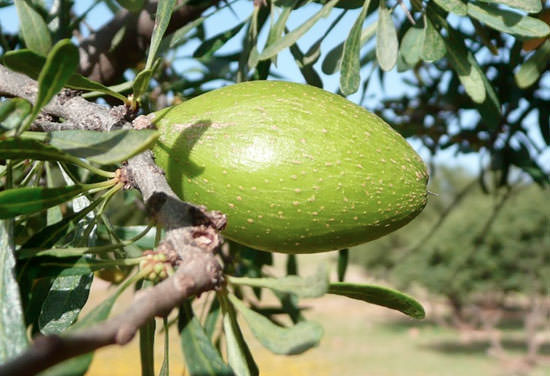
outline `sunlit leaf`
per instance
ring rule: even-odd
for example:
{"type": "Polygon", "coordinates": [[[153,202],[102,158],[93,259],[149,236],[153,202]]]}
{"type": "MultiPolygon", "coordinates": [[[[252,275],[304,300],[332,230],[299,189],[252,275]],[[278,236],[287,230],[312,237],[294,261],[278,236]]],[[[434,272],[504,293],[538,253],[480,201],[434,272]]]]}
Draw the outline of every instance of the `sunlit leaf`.
{"type": "Polygon", "coordinates": [[[545,71],[550,61],[550,41],[546,40],[520,67],[518,71],[515,74],[515,80],[518,86],[523,89],[528,87],[535,83],[543,72],[545,71]]]}
{"type": "Polygon", "coordinates": [[[157,8],[155,14],[155,23],[152,35],[149,49],[146,62],[145,69],[146,70],[152,69],[155,60],[157,56],[157,52],[159,48],[163,36],[168,26],[174,8],[176,4],[176,0],[164,0],[157,3],[157,8]]]}
{"type": "Polygon", "coordinates": [[[342,94],[346,96],[354,93],[358,90],[360,81],[360,73],[359,54],[361,42],[361,31],[366,15],[370,0],[366,0],[363,5],[362,9],[350,31],[344,43],[341,65],[340,88],[342,94]]]}
{"type": "Polygon", "coordinates": [[[424,16],[424,32],[422,49],[421,56],[424,61],[431,62],[436,61],[444,57],[446,52],[445,42],[443,38],[437,29],[433,25],[428,16],[424,16]]]}
{"type": "Polygon", "coordinates": [[[497,30],[520,37],[543,37],[550,34],[550,26],[543,21],[535,18],[499,8],[488,4],[476,3],[468,3],[468,15],[474,18],[497,30]]]}
{"type": "Polygon", "coordinates": [[[293,44],[309,30],[311,29],[319,19],[328,15],[330,11],[336,4],[340,0],[331,0],[323,6],[318,12],[295,29],[285,35],[272,44],[267,46],[261,53],[259,56],[259,60],[269,59],[277,54],[282,50],[293,44]]]}
{"type": "Polygon", "coordinates": [[[376,39],[376,55],[378,63],[382,70],[389,71],[396,65],[399,50],[399,46],[396,29],[392,19],[390,11],[386,8],[385,1],[380,1],[379,12],[379,16],[377,24],[376,39]]]}
{"type": "Polygon", "coordinates": [[[146,150],[154,144],[159,135],[157,131],[153,130],[117,130],[109,132],[100,132],[84,130],[68,130],[64,131],[55,131],[46,133],[42,132],[27,132],[22,135],[24,139],[29,139],[40,141],[48,144],[59,150],[80,158],[85,158],[92,162],[105,165],[118,163],[128,159],[146,150]]]}
{"type": "Polygon", "coordinates": [[[255,337],[268,349],[274,353],[287,355],[294,354],[299,354],[309,349],[318,345],[323,334],[323,328],[317,323],[310,321],[302,321],[291,327],[284,327],[278,326],[262,315],[253,311],[237,298],[230,294],[228,296],[231,302],[243,316],[255,337]]]}
{"type": "MultiPolygon", "coordinates": [[[[478,0],[487,3],[500,4],[509,6],[516,9],[523,10],[530,13],[539,13],[542,9],[542,5],[540,0],[478,0]]],[[[444,1],[446,0],[439,0],[444,1]]],[[[453,0],[456,1],[458,0],[453,0]]]]}
{"type": "Polygon", "coordinates": [[[72,44],[70,40],[65,39],[56,43],[52,50],[48,55],[45,63],[38,77],[38,86],[39,88],[35,103],[33,107],[32,118],[36,117],[41,109],[63,88],[68,80],[75,71],[79,63],[79,55],[77,47],[72,44]]]}
{"type": "Polygon", "coordinates": [[[421,54],[423,50],[419,46],[424,46],[424,29],[417,27],[410,27],[405,34],[402,39],[400,47],[400,53],[406,63],[412,66],[416,65],[421,59],[421,54]]]}
{"type": "Polygon", "coordinates": [[[325,294],[328,288],[328,271],[326,265],[321,264],[316,273],[306,278],[304,278],[294,275],[289,275],[285,277],[277,278],[257,278],[235,277],[229,277],[229,281],[234,284],[245,285],[253,287],[260,287],[267,288],[281,292],[294,294],[300,297],[309,298],[319,297],[325,294]]]}
{"type": "Polygon", "coordinates": [[[425,317],[425,312],[421,304],[411,297],[395,290],[379,286],[364,284],[338,282],[336,283],[331,283],[329,289],[329,293],[346,296],[355,299],[397,310],[416,319],[421,319],[425,317]]]}
{"type": "Polygon", "coordinates": [[[194,315],[189,302],[184,302],[180,308],[178,327],[180,332],[181,343],[188,372],[190,376],[234,376],[235,374],[230,367],[225,364],[219,353],[214,347],[205,333],[198,320],[194,315]]]}
{"type": "Polygon", "coordinates": [[[0,220],[0,287],[0,328],[0,364],[20,354],[27,346],[27,337],[18,284],[15,278],[15,262],[14,253],[15,249],[12,220],[0,220]]]}
{"type": "Polygon", "coordinates": [[[17,127],[22,123],[26,116],[30,114],[32,106],[27,100],[20,98],[14,98],[0,103],[0,134],[9,130],[15,129],[17,127]]]}
{"type": "Polygon", "coordinates": [[[4,190],[0,192],[0,219],[11,218],[19,215],[32,213],[40,211],[67,201],[86,191],[86,187],[79,185],[67,186],[56,188],[28,187],[4,190]]]}
{"type": "Polygon", "coordinates": [[[445,10],[449,12],[454,13],[458,15],[463,16],[467,15],[467,5],[461,0],[434,0],[437,5],[438,5],[445,10]]]}
{"type": "Polygon", "coordinates": [[[19,20],[20,29],[27,47],[32,50],[41,55],[46,56],[52,47],[52,43],[49,30],[42,16],[33,8],[28,0],[15,0],[15,4],[19,20]]]}
{"type": "Polygon", "coordinates": [[[196,58],[201,57],[205,58],[210,57],[218,50],[228,41],[232,38],[241,30],[248,20],[248,19],[243,22],[238,24],[232,28],[216,35],[203,42],[195,51],[193,55],[196,58]]]}

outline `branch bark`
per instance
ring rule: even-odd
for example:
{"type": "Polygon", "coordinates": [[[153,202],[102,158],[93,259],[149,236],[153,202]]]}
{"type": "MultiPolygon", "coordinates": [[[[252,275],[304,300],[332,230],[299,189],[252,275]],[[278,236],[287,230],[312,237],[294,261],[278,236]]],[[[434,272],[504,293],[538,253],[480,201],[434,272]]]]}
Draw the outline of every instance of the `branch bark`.
{"type": "MultiPolygon", "coordinates": [[[[137,13],[132,13],[125,10],[120,11],[112,20],[80,42],[80,72],[89,78],[109,85],[117,83],[122,77],[126,69],[134,67],[145,58],[154,26],[154,13],[156,9],[157,1],[149,1],[143,10],[137,13]],[[112,46],[113,36],[124,27],[126,28],[123,37],[116,46],[112,46]]],[[[220,0],[207,0],[195,5],[184,5],[175,10],[168,26],[167,33],[173,32],[184,25],[196,19],[208,8],[217,4],[220,0]]]]}
{"type": "MultiPolygon", "coordinates": [[[[169,186],[161,169],[156,166],[151,153],[147,151],[129,160],[122,170],[130,185],[140,190],[149,213],[159,224],[167,229],[166,237],[156,250],[165,253],[177,267],[175,274],[160,283],[139,293],[125,312],[92,328],[62,336],[48,336],[37,338],[27,351],[15,359],[0,366],[0,375],[33,375],[64,360],[89,352],[104,346],[115,344],[123,345],[130,341],[140,327],[153,317],[165,315],[188,298],[219,287],[223,284],[223,272],[215,254],[222,241],[219,231],[225,226],[225,216],[218,212],[208,212],[202,208],[181,201],[169,186]]],[[[53,98],[45,108],[45,112],[65,119],[77,129],[92,129],[100,131],[108,131],[116,127],[129,126],[121,109],[110,109],[87,101],[79,97],[67,97],[62,93],[53,98]]],[[[22,97],[32,102],[36,97],[37,83],[31,79],[10,70],[0,65],[0,94],[22,97]]]]}

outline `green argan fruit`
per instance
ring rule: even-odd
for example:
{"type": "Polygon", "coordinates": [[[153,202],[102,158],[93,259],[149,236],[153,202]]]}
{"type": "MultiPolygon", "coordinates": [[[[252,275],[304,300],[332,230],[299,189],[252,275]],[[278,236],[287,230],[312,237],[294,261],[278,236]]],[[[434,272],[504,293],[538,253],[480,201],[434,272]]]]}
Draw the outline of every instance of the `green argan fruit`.
{"type": "Polygon", "coordinates": [[[164,169],[168,180],[175,192],[184,200],[226,213],[228,221],[224,236],[239,243],[261,250],[291,253],[309,253],[339,249],[376,239],[405,225],[421,211],[426,203],[428,177],[424,163],[404,139],[381,119],[342,97],[311,86],[285,82],[253,81],[225,87],[202,95],[177,106],[158,112],[154,121],[161,134],[154,151],[157,164],[164,169]]]}

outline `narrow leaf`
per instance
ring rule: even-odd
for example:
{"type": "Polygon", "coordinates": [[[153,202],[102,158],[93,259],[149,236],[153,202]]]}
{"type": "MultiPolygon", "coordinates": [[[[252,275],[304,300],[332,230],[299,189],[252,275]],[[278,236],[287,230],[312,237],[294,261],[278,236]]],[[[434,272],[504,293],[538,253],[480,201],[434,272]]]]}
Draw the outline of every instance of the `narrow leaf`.
{"type": "Polygon", "coordinates": [[[343,249],[338,252],[337,277],[339,282],[340,282],[344,281],[345,277],[345,276],[349,262],[349,249],[343,249]]]}
{"type": "Polygon", "coordinates": [[[57,93],[64,87],[67,81],[75,71],[79,62],[79,56],[78,49],[67,39],[57,42],[49,54],[38,78],[38,83],[39,89],[35,104],[33,108],[32,117],[33,121],[39,112],[53,97],[57,93]]]}
{"type": "MultiPolygon", "coordinates": [[[[120,286],[114,294],[103,301],[82,319],[78,321],[68,329],[70,331],[74,331],[90,327],[107,319],[115,302],[125,289],[134,282],[130,279],[120,286]]],[[[91,352],[65,361],[51,368],[40,374],[42,376],[65,376],[69,375],[74,376],[80,376],[86,373],[92,361],[94,352],[91,352]]]]}
{"type": "MultiPolygon", "coordinates": [[[[539,13],[542,9],[542,5],[540,0],[479,0],[486,3],[500,4],[505,5],[521,10],[531,13],[539,13]]],[[[446,1],[444,0],[438,0],[441,1],[446,1]]]]}
{"type": "Polygon", "coordinates": [[[321,264],[316,273],[306,278],[293,275],[280,278],[258,278],[236,277],[229,277],[229,281],[234,284],[251,286],[252,287],[262,287],[285,293],[291,293],[303,298],[313,298],[322,296],[327,292],[329,283],[328,272],[326,265],[321,264]]]}
{"type": "MultiPolygon", "coordinates": [[[[271,25],[266,42],[264,48],[275,43],[279,39],[280,39],[282,34],[285,29],[286,24],[291,13],[298,0],[293,0],[287,4],[282,5],[283,9],[280,14],[276,21],[271,25]]],[[[274,64],[278,63],[277,62],[277,55],[272,57],[274,64]]]]}
{"type": "MultiPolygon", "coordinates": [[[[155,319],[151,317],[139,330],[140,357],[141,363],[141,372],[142,376],[155,376],[154,363],[154,344],[156,324],[155,319]]],[[[148,281],[144,281],[141,288],[144,288],[152,286],[152,282],[148,281]]]]}
{"type": "Polygon", "coordinates": [[[306,81],[310,85],[322,88],[323,86],[322,80],[319,75],[316,71],[312,64],[306,64],[304,55],[299,48],[297,44],[295,44],[290,46],[290,51],[295,60],[297,65],[306,81]]]}
{"type": "Polygon", "coordinates": [[[89,295],[93,274],[86,274],[79,276],[60,276],[55,279],[47,296],[43,303],[38,322],[42,334],[61,334],[74,323],[87,300],[89,295]]]}
{"type": "Polygon", "coordinates": [[[170,354],[169,349],[169,332],[168,317],[164,316],[163,319],[164,344],[164,357],[163,362],[161,368],[159,372],[159,376],[169,376],[169,358],[170,354]]]}
{"type": "Polygon", "coordinates": [[[255,337],[268,349],[274,353],[286,355],[299,354],[309,349],[318,345],[323,334],[323,328],[317,323],[309,321],[302,321],[291,327],[284,327],[278,326],[265,317],[245,306],[246,305],[233,295],[229,294],[228,296],[231,302],[243,316],[255,337]]]}
{"type": "Polygon", "coordinates": [[[180,308],[178,324],[180,332],[181,343],[184,354],[185,363],[190,376],[234,376],[235,374],[230,367],[225,364],[219,353],[214,347],[205,333],[198,320],[194,315],[189,302],[184,302],[180,308]]]}
{"type": "Polygon", "coordinates": [[[174,7],[176,3],[176,0],[164,0],[158,2],[155,18],[155,23],[152,35],[150,47],[148,52],[146,61],[145,70],[152,69],[154,62],[156,58],[158,49],[160,45],[162,38],[168,26],[174,7]]]}
{"type": "Polygon", "coordinates": [[[449,37],[446,43],[447,56],[451,65],[456,72],[467,93],[475,103],[483,103],[486,98],[486,91],[481,71],[474,57],[464,44],[464,43],[456,33],[454,30],[448,29],[449,37]]]}
{"type": "Polygon", "coordinates": [[[14,274],[15,269],[13,224],[13,220],[0,220],[0,364],[20,354],[27,347],[27,337],[18,284],[14,274]]]}
{"type": "Polygon", "coordinates": [[[434,0],[436,4],[448,12],[449,12],[462,16],[466,16],[467,14],[467,5],[461,0],[434,0]]]}
{"type": "Polygon", "coordinates": [[[332,0],[327,3],[314,15],[291,32],[286,34],[281,38],[272,44],[267,46],[261,53],[258,60],[266,60],[278,54],[282,50],[293,44],[310,29],[319,19],[328,15],[330,11],[336,4],[340,0],[332,0]]]}
{"type": "Polygon", "coordinates": [[[134,98],[139,98],[148,90],[150,80],[152,76],[153,72],[151,69],[145,69],[137,74],[134,80],[133,86],[133,90],[134,98]]]}
{"type": "Polygon", "coordinates": [[[370,0],[366,0],[363,5],[362,9],[350,31],[348,36],[344,43],[341,66],[340,89],[343,95],[347,96],[354,93],[359,89],[360,77],[359,55],[361,43],[361,31],[366,15],[370,0]]]}
{"type": "Polygon", "coordinates": [[[491,5],[468,3],[468,15],[489,26],[496,30],[520,37],[543,37],[550,34],[550,26],[543,21],[529,16],[525,16],[508,10],[501,9],[491,5]]]}
{"type": "Polygon", "coordinates": [[[549,63],[550,53],[550,41],[546,40],[520,67],[518,71],[515,74],[515,81],[520,88],[524,89],[534,84],[545,70],[549,63]]]}
{"type": "Polygon", "coordinates": [[[86,188],[80,185],[66,186],[57,188],[27,187],[14,189],[10,189],[0,192],[0,219],[11,218],[19,215],[32,213],[40,211],[67,201],[86,191],[86,188]]]}
{"type": "MultiPolygon", "coordinates": [[[[42,68],[46,62],[46,58],[37,54],[29,49],[23,49],[19,50],[9,51],[3,56],[3,64],[15,71],[21,72],[34,79],[37,80],[40,74],[42,68]]],[[[65,86],[74,89],[95,91],[112,96],[125,102],[126,101],[126,97],[107,87],[98,82],[90,80],[78,73],[73,73],[67,81],[65,86]]]]}
{"type": "Polygon", "coordinates": [[[190,31],[194,29],[200,25],[205,21],[206,17],[200,17],[185,25],[174,32],[164,37],[159,46],[158,52],[158,56],[164,53],[168,50],[176,47],[186,40],[186,36],[190,31]]]}
{"type": "Polygon", "coordinates": [[[194,53],[193,57],[197,58],[199,57],[206,58],[210,57],[218,50],[227,42],[237,34],[248,21],[248,17],[246,20],[230,29],[216,35],[208,39],[201,44],[194,53]]]}
{"type": "Polygon", "coordinates": [[[227,301],[225,297],[222,297],[224,310],[223,323],[224,332],[226,337],[228,362],[234,371],[239,376],[254,376],[259,375],[259,371],[248,346],[245,341],[237,321],[236,313],[231,304],[227,301]]]}
{"type": "Polygon", "coordinates": [[[82,130],[68,130],[66,131],[56,131],[47,133],[39,132],[26,132],[22,135],[24,139],[35,140],[46,143],[68,154],[81,158],[85,158],[89,161],[104,165],[115,164],[126,160],[146,150],[155,143],[159,135],[157,131],[151,130],[117,130],[109,132],[101,132],[82,130]]]}
{"type": "Polygon", "coordinates": [[[138,11],[142,9],[144,4],[144,0],[117,0],[118,3],[123,7],[133,12],[138,11]]]}
{"type": "Polygon", "coordinates": [[[331,283],[329,289],[329,293],[346,296],[355,299],[397,310],[416,319],[421,319],[425,317],[425,312],[421,304],[411,297],[395,290],[379,286],[360,284],[339,282],[335,283],[331,283]]]}
{"type": "Polygon", "coordinates": [[[411,66],[414,66],[420,61],[421,57],[422,49],[418,46],[423,46],[424,42],[424,29],[417,27],[410,27],[405,34],[402,39],[400,49],[400,53],[406,63],[411,66]]]}
{"type": "Polygon", "coordinates": [[[377,26],[376,55],[379,65],[383,71],[389,71],[396,65],[399,50],[397,34],[391,15],[390,11],[386,8],[385,1],[380,1],[379,12],[379,16],[377,26]]]}
{"type": "Polygon", "coordinates": [[[20,98],[16,98],[0,103],[0,133],[17,128],[23,121],[27,115],[31,112],[32,106],[27,100],[20,98]]]}
{"type": "Polygon", "coordinates": [[[424,32],[422,50],[421,54],[424,61],[431,62],[437,61],[445,56],[446,52],[445,42],[439,31],[435,28],[427,15],[424,15],[424,32]]]}
{"type": "Polygon", "coordinates": [[[30,4],[28,0],[15,0],[15,3],[19,20],[19,26],[24,40],[27,47],[32,50],[41,55],[46,56],[51,48],[52,43],[49,31],[45,21],[41,16],[30,4]]]}
{"type": "MultiPolygon", "coordinates": [[[[328,53],[323,61],[322,67],[322,71],[326,74],[332,74],[338,71],[340,68],[344,46],[344,43],[341,43],[335,47],[328,53]]],[[[375,35],[377,27],[377,22],[374,22],[365,28],[364,28],[361,34],[361,46],[365,45],[371,38],[375,35]]]]}

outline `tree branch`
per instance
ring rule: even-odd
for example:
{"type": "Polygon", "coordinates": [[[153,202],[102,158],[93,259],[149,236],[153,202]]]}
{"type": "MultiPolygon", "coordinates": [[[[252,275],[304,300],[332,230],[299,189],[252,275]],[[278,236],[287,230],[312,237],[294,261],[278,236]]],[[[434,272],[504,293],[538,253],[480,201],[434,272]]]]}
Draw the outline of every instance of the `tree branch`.
{"type": "MultiPolygon", "coordinates": [[[[151,39],[154,23],[154,14],[156,10],[157,1],[151,1],[138,13],[134,13],[123,10],[116,14],[114,18],[100,29],[80,42],[80,72],[89,78],[109,85],[117,83],[126,69],[134,67],[145,58],[151,39]],[[124,35],[116,46],[112,47],[113,37],[125,26],[124,35]]],[[[199,17],[203,11],[219,2],[219,0],[208,0],[196,5],[184,5],[175,10],[168,26],[167,33],[174,31],[199,17]]]]}
{"type": "MultiPolygon", "coordinates": [[[[61,336],[47,336],[36,339],[29,349],[18,357],[0,366],[0,375],[33,375],[64,360],[89,352],[104,346],[115,344],[123,345],[130,341],[140,327],[153,317],[166,315],[186,299],[210,290],[219,288],[223,283],[223,273],[215,253],[223,241],[218,233],[225,225],[225,216],[218,212],[208,212],[204,209],[181,201],[169,186],[162,170],[155,165],[151,152],[147,151],[130,159],[122,169],[122,179],[132,186],[140,190],[149,213],[159,224],[167,229],[166,237],[156,250],[168,256],[168,260],[178,268],[174,274],[160,283],[139,293],[125,312],[91,328],[61,336]]],[[[92,129],[100,131],[107,131],[127,124],[122,109],[109,109],[76,97],[67,98],[65,93],[60,93],[43,109],[46,113],[61,117],[78,129],[92,129]]],[[[25,76],[11,71],[0,65],[0,94],[22,97],[32,102],[36,97],[37,83],[25,76]]],[[[142,128],[143,118],[136,122],[142,128]]]]}

